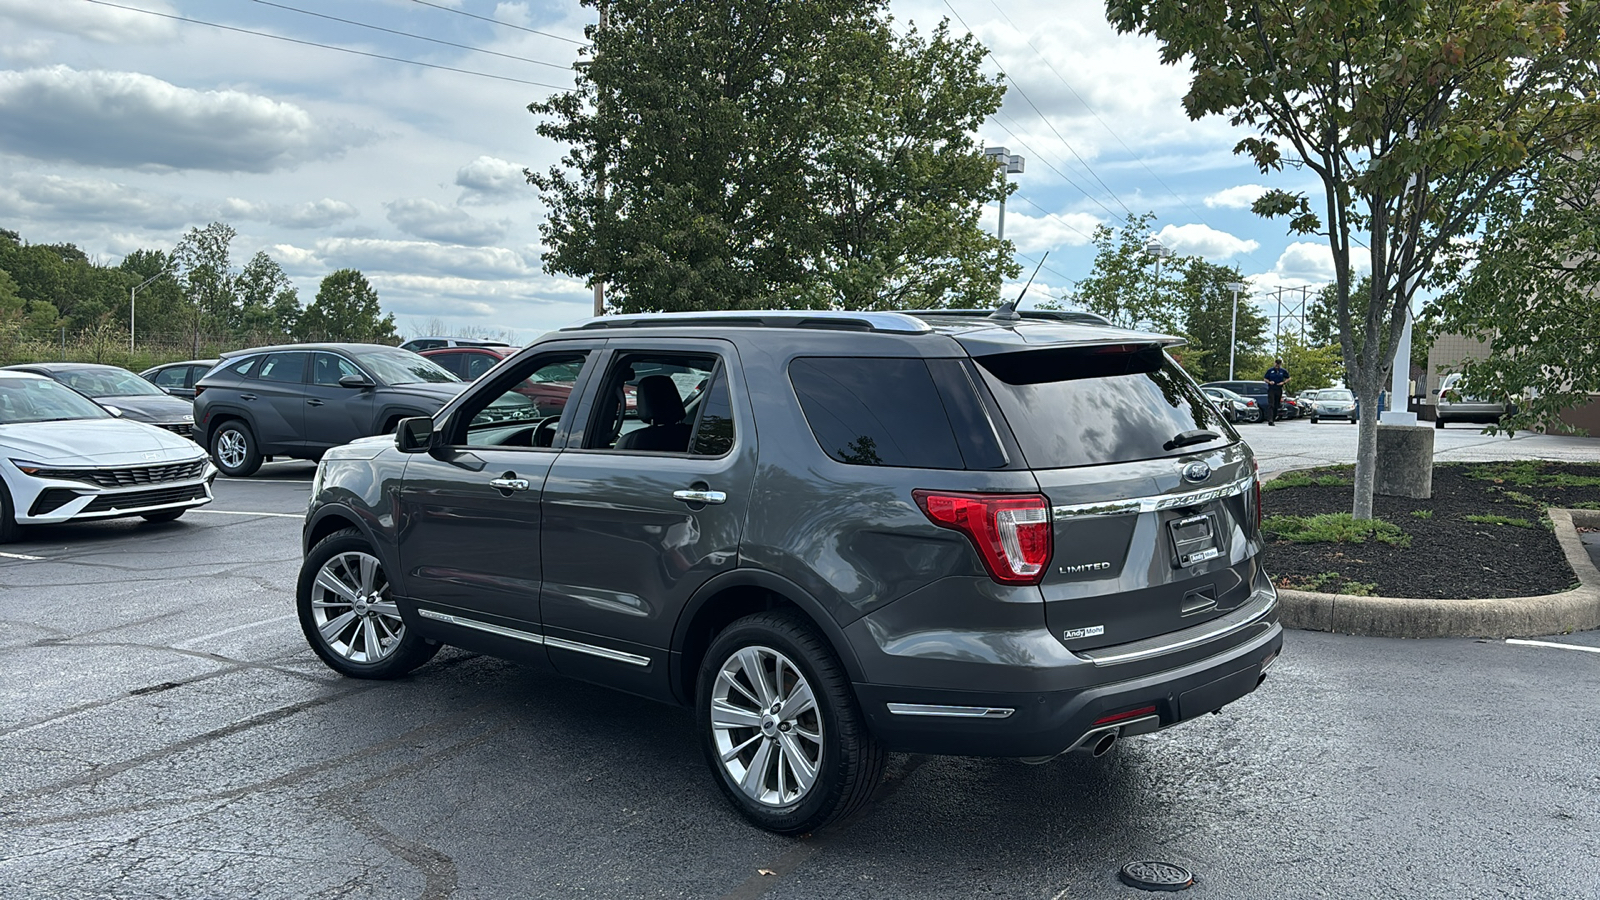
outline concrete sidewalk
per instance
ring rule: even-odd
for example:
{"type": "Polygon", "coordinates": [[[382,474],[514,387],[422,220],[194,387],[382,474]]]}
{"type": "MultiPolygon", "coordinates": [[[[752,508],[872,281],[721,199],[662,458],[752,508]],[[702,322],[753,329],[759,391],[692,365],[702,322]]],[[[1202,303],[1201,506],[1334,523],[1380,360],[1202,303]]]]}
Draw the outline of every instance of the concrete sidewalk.
{"type": "MultiPolygon", "coordinates": [[[[1337,421],[1323,421],[1313,426],[1307,419],[1280,422],[1274,427],[1257,424],[1243,424],[1236,428],[1256,453],[1263,475],[1318,466],[1355,463],[1357,426],[1337,421]]],[[[1600,462],[1600,438],[1548,435],[1520,431],[1513,437],[1483,435],[1477,425],[1451,425],[1435,431],[1435,462],[1483,462],[1526,459],[1578,462],[1600,462]]]]}

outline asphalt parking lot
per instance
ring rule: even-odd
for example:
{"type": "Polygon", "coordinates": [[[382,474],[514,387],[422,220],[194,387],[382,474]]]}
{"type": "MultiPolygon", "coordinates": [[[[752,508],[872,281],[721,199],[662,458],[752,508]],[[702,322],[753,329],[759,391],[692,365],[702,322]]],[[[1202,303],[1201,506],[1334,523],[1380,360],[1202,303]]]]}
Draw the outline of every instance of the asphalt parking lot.
{"type": "MultiPolygon", "coordinates": [[[[1102,761],[1070,756],[1040,767],[999,759],[897,756],[875,802],[842,826],[804,839],[780,839],[743,824],[719,796],[697,751],[690,713],[482,657],[447,651],[399,683],[350,682],[328,672],[306,648],[291,607],[311,465],[285,461],[248,480],[219,480],[217,503],[166,526],[133,521],[34,530],[0,552],[0,895],[9,898],[595,897],[784,898],[1121,898],[1145,896],[1117,882],[1116,868],[1135,858],[1181,862],[1199,877],[1189,897],[1481,897],[1592,898],[1600,894],[1600,634],[1549,637],[1550,646],[1464,640],[1396,641],[1293,632],[1264,687],[1247,699],[1183,728],[1130,740],[1102,761]]],[[[1309,422],[1244,429],[1251,442],[1311,440],[1309,422]]]]}

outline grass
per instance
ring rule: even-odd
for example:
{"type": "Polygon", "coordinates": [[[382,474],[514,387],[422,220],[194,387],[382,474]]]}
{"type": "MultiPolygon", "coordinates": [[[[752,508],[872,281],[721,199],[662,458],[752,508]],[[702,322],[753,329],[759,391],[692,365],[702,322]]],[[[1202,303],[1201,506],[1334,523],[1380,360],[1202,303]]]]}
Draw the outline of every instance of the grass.
{"type": "Polygon", "coordinates": [[[1349,513],[1332,513],[1313,516],[1268,516],[1263,520],[1262,529],[1275,533],[1279,538],[1296,543],[1365,543],[1369,540],[1401,547],[1409,546],[1411,538],[1396,525],[1379,519],[1357,520],[1349,513]]]}
{"type": "Polygon", "coordinates": [[[1524,528],[1535,528],[1534,523],[1527,519],[1509,517],[1498,515],[1468,515],[1463,517],[1465,521],[1477,524],[1505,526],[1512,526],[1524,528]]]}
{"type": "Polygon", "coordinates": [[[1356,596],[1372,596],[1377,587],[1376,583],[1359,582],[1346,580],[1344,576],[1334,572],[1324,572],[1298,579],[1287,577],[1280,580],[1281,586],[1294,590],[1330,593],[1338,593],[1356,596]]]}
{"type": "Polygon", "coordinates": [[[1540,461],[1526,460],[1511,462],[1475,465],[1468,468],[1469,477],[1490,481],[1496,484],[1509,484],[1521,487],[1600,487],[1600,475],[1577,475],[1562,472],[1544,473],[1539,471],[1540,461]]]}
{"type": "Polygon", "coordinates": [[[1316,471],[1308,472],[1286,472],[1261,486],[1261,490],[1281,490],[1286,487],[1349,487],[1350,479],[1336,474],[1320,474],[1316,471]]]}
{"type": "Polygon", "coordinates": [[[1410,511],[1410,515],[1419,519],[1430,519],[1434,516],[1432,510],[1419,509],[1410,511]]]}

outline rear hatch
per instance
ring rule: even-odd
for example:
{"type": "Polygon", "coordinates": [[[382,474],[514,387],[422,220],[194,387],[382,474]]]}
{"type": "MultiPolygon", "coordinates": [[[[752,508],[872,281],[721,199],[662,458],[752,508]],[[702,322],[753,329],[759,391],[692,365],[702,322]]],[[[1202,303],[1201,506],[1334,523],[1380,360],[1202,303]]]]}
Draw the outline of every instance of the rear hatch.
{"type": "Polygon", "coordinates": [[[984,332],[959,337],[976,361],[984,383],[1051,506],[1053,554],[1041,584],[1050,630],[1072,650],[1091,650],[1185,629],[1220,616],[1246,602],[1255,581],[1259,554],[1258,501],[1254,462],[1245,443],[1162,348],[1173,339],[1129,333],[1092,342],[1059,333],[1055,344],[1035,327],[1020,326],[1005,336],[984,332]]]}

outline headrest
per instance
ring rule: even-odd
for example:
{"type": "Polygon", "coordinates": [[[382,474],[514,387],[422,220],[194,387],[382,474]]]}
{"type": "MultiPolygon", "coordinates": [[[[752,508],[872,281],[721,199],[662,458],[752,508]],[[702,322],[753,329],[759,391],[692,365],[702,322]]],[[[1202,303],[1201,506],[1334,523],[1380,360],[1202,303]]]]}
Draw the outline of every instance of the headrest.
{"type": "Polygon", "coordinates": [[[636,405],[640,420],[652,425],[671,425],[680,423],[685,417],[684,405],[675,383],[668,375],[648,375],[638,381],[636,405]]]}

